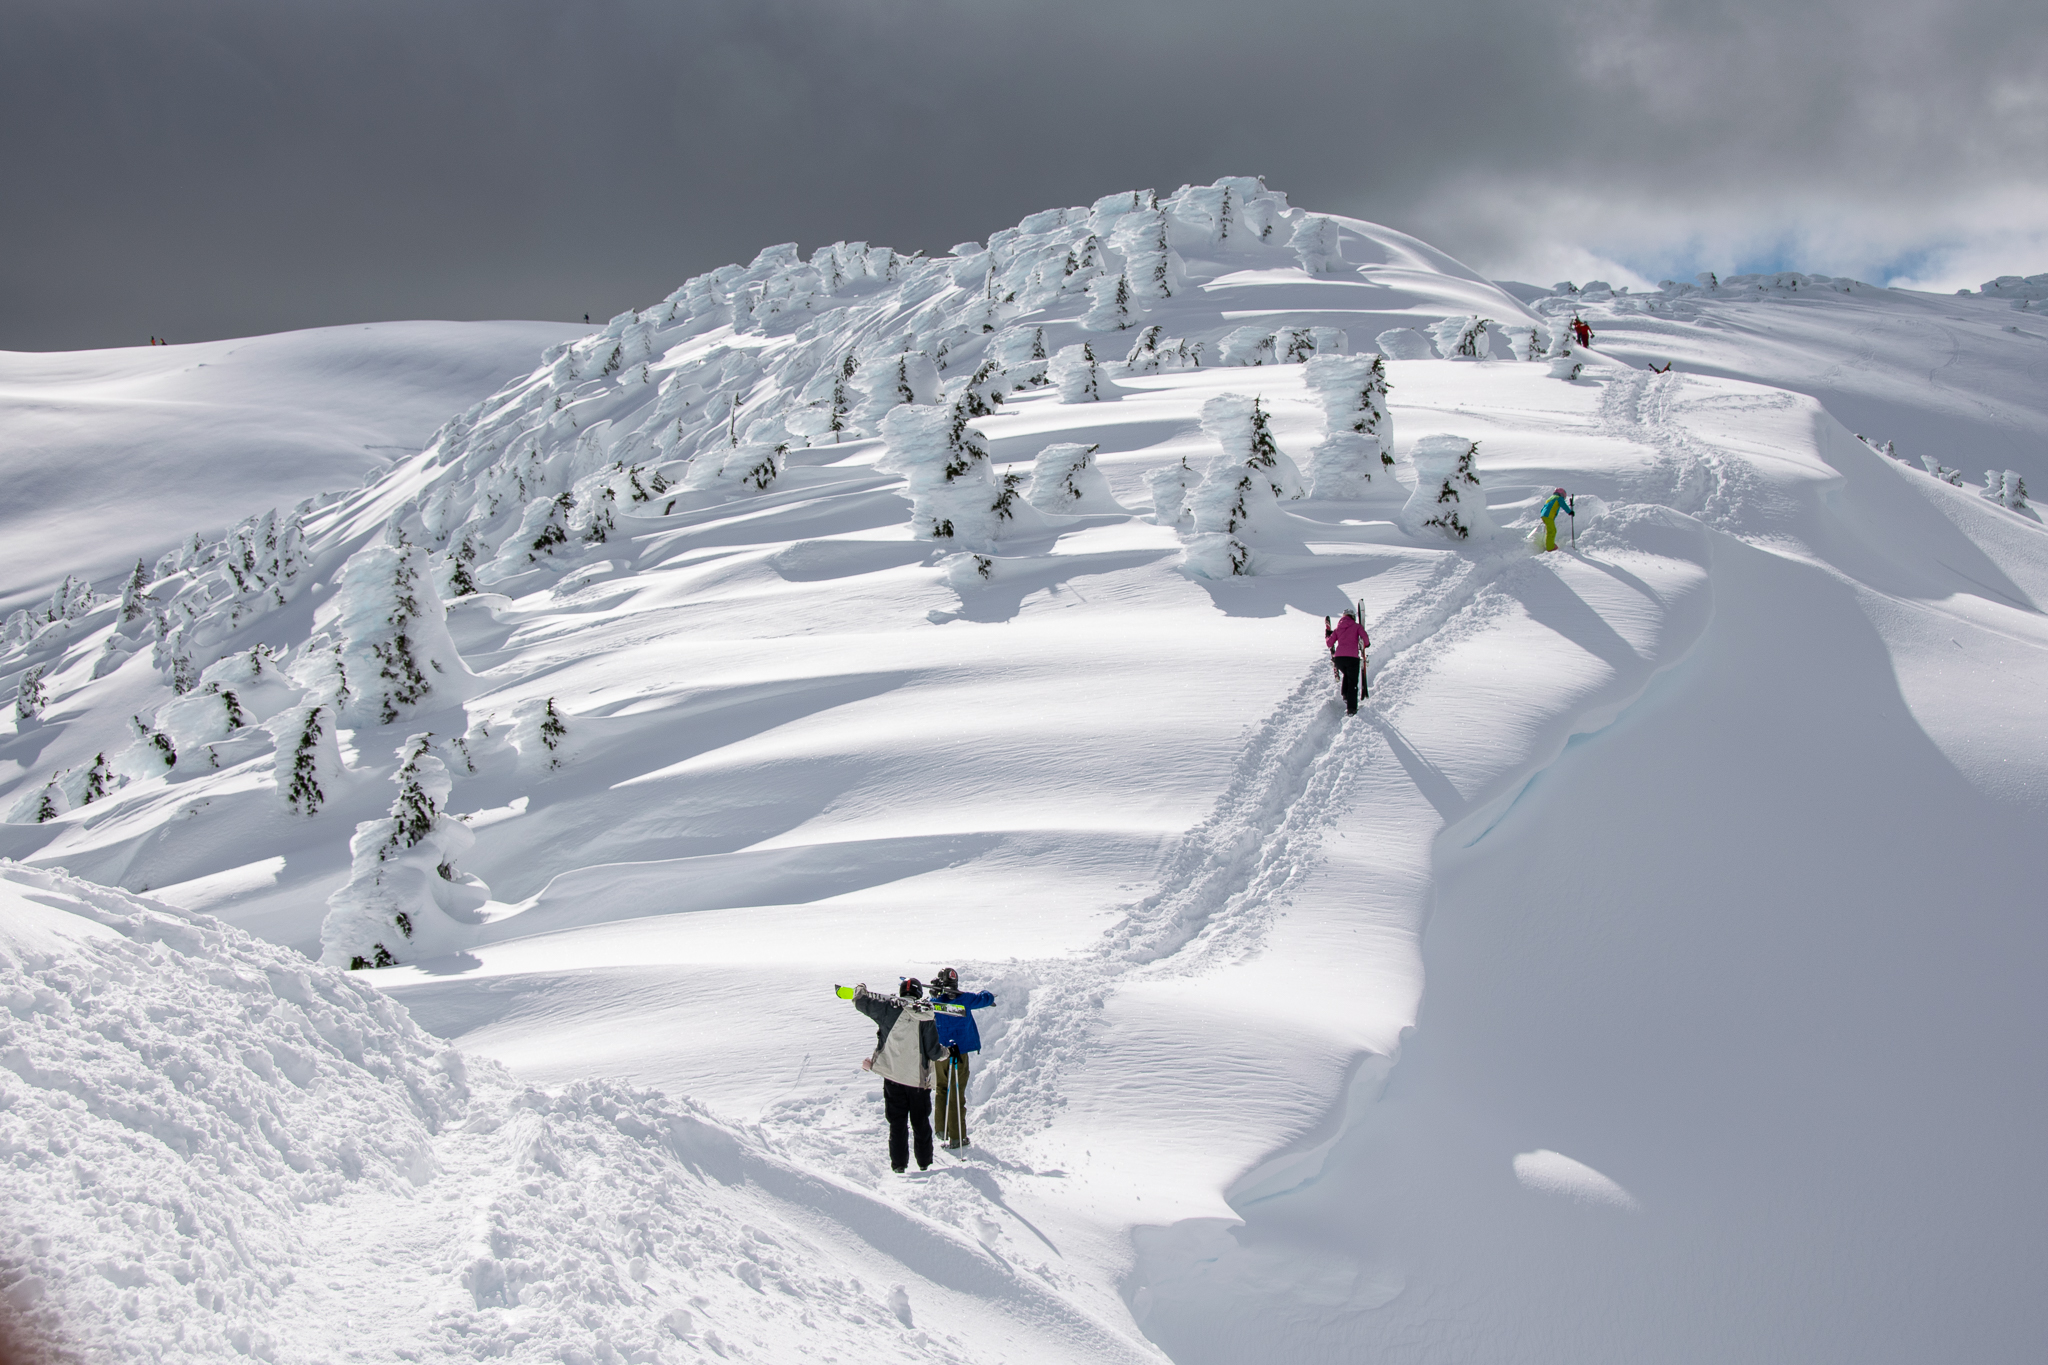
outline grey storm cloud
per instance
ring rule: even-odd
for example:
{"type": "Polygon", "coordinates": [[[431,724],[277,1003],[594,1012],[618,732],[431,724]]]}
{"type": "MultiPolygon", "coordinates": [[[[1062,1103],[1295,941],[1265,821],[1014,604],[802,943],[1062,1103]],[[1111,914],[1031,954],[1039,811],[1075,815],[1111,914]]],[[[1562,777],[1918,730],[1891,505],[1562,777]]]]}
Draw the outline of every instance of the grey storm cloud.
{"type": "Polygon", "coordinates": [[[853,239],[938,251],[1036,210],[1124,189],[1259,173],[1298,203],[1388,222],[1497,273],[1583,256],[1649,269],[1801,249],[1872,270],[1981,240],[2040,246],[2048,191],[2048,8],[2037,1],[1730,0],[1261,3],[953,0],[549,0],[8,0],[0,5],[0,347],[50,349],[235,335],[356,320],[421,317],[605,317],[772,242],[853,239]]]}

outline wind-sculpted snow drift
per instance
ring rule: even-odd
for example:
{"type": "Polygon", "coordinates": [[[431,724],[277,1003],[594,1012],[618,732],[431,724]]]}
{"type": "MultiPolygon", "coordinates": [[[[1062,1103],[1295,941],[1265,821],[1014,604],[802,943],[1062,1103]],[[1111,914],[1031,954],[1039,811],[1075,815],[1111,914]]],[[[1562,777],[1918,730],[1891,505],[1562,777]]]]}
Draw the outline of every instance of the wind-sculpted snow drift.
{"type": "MultiPolygon", "coordinates": [[[[189,1248],[164,1232],[165,1275],[69,1301],[114,1341],[148,1316],[282,1359],[387,1358],[389,1343],[453,1358],[658,1359],[900,1349],[975,1360],[1456,1358],[1517,1341],[1526,1359],[1731,1359],[1828,1334],[1882,1360],[1921,1267],[1898,1228],[1833,1248],[1834,1203],[1774,1232],[1783,1287],[1758,1291],[1741,1164],[1702,1156],[1675,1183],[1641,1123],[1535,1107],[1468,1054],[1514,1026],[1488,1004],[1542,984],[1489,976],[1488,943],[1550,933],[1549,963],[1597,961],[1617,934],[1684,941],[1666,887],[1738,874],[1745,857],[1716,839],[1756,797],[1685,784],[1771,720],[1768,701],[1700,676],[1773,677],[1746,632],[1793,603],[1854,667],[1828,677],[1893,753],[1940,753],[1888,791],[1906,823],[1974,822],[1976,895],[2013,896],[2039,746],[1952,717],[2003,714],[1943,650],[2039,670],[2047,576],[2037,520],[1858,443],[1814,401],[1740,380],[1634,373],[1563,335],[1570,308],[1620,327],[1597,289],[1522,303],[1422,244],[1368,224],[1302,212],[1251,179],[1047,212],[934,260],[859,244],[772,248],[559,348],[373,485],[201,536],[120,582],[72,582],[4,634],[18,717],[4,742],[7,852],[222,917],[299,951],[304,978],[354,1009],[392,998],[473,1059],[459,1065],[386,1013],[378,1034],[448,1092],[387,1145],[433,1163],[335,1184],[285,1091],[273,1125],[317,1192],[261,1215],[294,1278],[254,1276],[247,1300],[150,1298],[189,1248]],[[977,1141],[928,1179],[889,1184],[860,1022],[826,987],[942,965],[998,992],[975,1077],[977,1141]],[[1318,649],[1318,618],[1362,597],[1373,638],[1368,706],[1346,721],[1318,649]],[[1531,829],[1607,800],[1636,836],[1592,866],[1532,843],[1531,829]],[[1577,493],[1576,548],[1535,553],[1536,510],[1555,485],[1577,493]],[[1564,886],[1638,907],[1588,942],[1564,886]],[[1611,793],[1556,811],[1545,794],[1591,764],[1611,793]],[[1571,1282],[1620,1283],[1656,1264],[1669,1282],[1622,1296],[1571,1282]],[[1938,765],[2009,785],[1960,797],[1938,765]],[[1674,746],[1627,747],[1647,709],[1674,746]],[[1493,1254],[1497,1234],[1563,1259],[1493,1254]]],[[[1820,787],[1769,832],[1837,848],[1825,778],[1845,753],[1784,741],[1820,787]]],[[[1552,1021],[1565,1043],[1515,1073],[1541,1077],[1603,1046],[1571,1031],[1624,989],[1606,981],[1552,1021]]],[[[1923,1310],[1993,1358],[2037,1317],[1923,1310]]],[[[1819,934],[1831,908],[1781,898],[1775,881],[1718,895],[1819,934]]],[[[1787,306],[1768,289],[1682,300],[1703,329],[1787,306]]],[[[1858,881],[1857,912],[1912,917],[1896,872],[1858,881]]],[[[220,961],[281,951],[181,916],[220,961]]],[[[74,1217],[50,1245],[104,1258],[105,1233],[74,1217]]],[[[2006,1258],[2033,1205],[2019,1198],[1985,1226],[2006,1258]]],[[[1860,1008],[1857,981],[1828,977],[1815,1020],[1860,1008]]],[[[2019,1140],[1978,1153],[1986,1181],[2027,1167],[2019,1140]]],[[[1625,1026],[1652,1035],[1686,992],[1672,985],[1625,1026]]],[[[238,999],[252,1040],[280,1015],[261,992],[238,999]]],[[[1795,307],[1871,308],[1881,291],[1833,290],[1795,307]]],[[[1734,1102],[1764,1125],[1794,1084],[1734,1102]]],[[[1986,926],[1981,941],[2024,959],[2034,941],[1986,926]]],[[[1990,1086],[1963,1086],[1948,1102],[1982,1119],[1990,1086]]]]}

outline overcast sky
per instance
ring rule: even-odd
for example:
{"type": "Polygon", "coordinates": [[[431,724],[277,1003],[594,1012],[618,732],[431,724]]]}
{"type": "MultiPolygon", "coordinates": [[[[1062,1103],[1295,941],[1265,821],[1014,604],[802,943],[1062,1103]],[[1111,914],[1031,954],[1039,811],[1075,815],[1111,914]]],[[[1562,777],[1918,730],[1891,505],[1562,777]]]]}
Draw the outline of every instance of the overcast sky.
{"type": "Polygon", "coordinates": [[[57,349],[220,337],[360,320],[511,317],[601,320],[769,243],[862,239],[910,250],[981,238],[1031,211],[1129,189],[1257,173],[1298,203],[1412,231],[1498,278],[1650,280],[1710,269],[1794,268],[1946,288],[2048,269],[2048,10],[2043,0],[1144,0],[0,0],[0,349],[57,349]]]}

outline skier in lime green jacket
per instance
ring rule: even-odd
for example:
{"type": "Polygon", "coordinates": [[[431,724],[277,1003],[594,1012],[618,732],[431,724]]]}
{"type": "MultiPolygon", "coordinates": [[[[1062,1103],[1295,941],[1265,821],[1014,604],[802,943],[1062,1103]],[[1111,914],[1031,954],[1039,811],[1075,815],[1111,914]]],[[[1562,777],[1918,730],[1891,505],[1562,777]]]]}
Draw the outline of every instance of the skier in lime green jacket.
{"type": "Polygon", "coordinates": [[[1556,535],[1556,517],[1560,511],[1575,519],[1575,513],[1564,488],[1557,488],[1539,513],[1545,527],[1545,552],[1553,551],[1557,548],[1556,535]]]}

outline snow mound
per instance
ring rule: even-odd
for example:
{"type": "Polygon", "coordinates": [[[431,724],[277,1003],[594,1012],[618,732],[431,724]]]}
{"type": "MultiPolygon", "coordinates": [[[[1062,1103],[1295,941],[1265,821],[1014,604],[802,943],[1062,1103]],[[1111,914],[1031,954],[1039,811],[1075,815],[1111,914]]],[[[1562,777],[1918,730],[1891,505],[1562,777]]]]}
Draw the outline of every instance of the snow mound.
{"type": "Polygon", "coordinates": [[[280,1340],[279,1304],[314,1251],[305,1234],[305,1210],[363,1191],[388,1200],[427,1185],[436,1175],[433,1134],[464,1112],[470,1091],[462,1058],[414,1027],[403,1008],[361,983],[216,922],[62,875],[0,862],[0,986],[11,1014],[0,1026],[0,1207],[7,1208],[6,1293],[32,1324],[104,1360],[218,1359],[239,1353],[270,1357],[280,1340]]]}
{"type": "Polygon", "coordinates": [[[799,1342],[829,1341],[857,1356],[909,1348],[941,1362],[992,1358],[961,1341],[958,1302],[964,1291],[1021,1321],[976,1333],[1100,1359],[1137,1359],[1136,1350],[960,1234],[784,1162],[687,1102],[616,1084],[581,1083],[550,1096],[436,1042],[362,977],[323,968],[217,921],[57,873],[0,862],[0,1128],[0,1209],[5,1209],[0,1288],[30,1334],[101,1361],[487,1359],[672,1362],[712,1355],[780,1359],[799,1342]]]}

